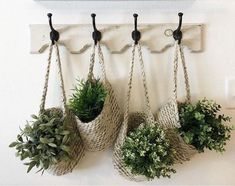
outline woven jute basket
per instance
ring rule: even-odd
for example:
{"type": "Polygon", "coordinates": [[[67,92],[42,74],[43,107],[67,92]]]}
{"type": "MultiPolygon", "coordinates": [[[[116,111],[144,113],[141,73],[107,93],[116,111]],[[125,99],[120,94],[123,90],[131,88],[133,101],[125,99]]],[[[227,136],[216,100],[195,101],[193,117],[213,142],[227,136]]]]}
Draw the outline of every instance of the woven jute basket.
{"type": "Polygon", "coordinates": [[[117,102],[116,97],[111,85],[107,79],[105,69],[103,56],[99,41],[97,44],[92,46],[92,52],[90,60],[90,66],[88,75],[88,79],[94,78],[93,70],[95,61],[95,57],[96,49],[98,50],[98,57],[102,72],[101,81],[105,88],[107,93],[101,113],[92,121],[87,123],[83,122],[77,117],[77,124],[86,150],[91,151],[100,151],[105,149],[109,147],[113,144],[117,137],[121,124],[121,118],[120,109],[117,102]]]}
{"type": "Polygon", "coordinates": [[[50,166],[48,171],[51,172],[56,175],[63,175],[72,171],[78,163],[81,158],[83,157],[84,153],[84,148],[76,123],[76,119],[72,112],[67,108],[66,103],[66,97],[63,78],[59,50],[57,43],[55,42],[56,43],[50,45],[49,52],[48,63],[46,72],[45,81],[42,98],[40,108],[39,114],[49,110],[53,110],[53,109],[63,113],[63,117],[64,119],[63,123],[66,127],[66,130],[69,130],[73,135],[73,137],[71,141],[66,145],[68,145],[70,149],[69,160],[62,160],[56,164],[50,166]],[[63,108],[58,107],[45,109],[46,95],[47,95],[49,76],[50,72],[51,60],[53,49],[54,47],[56,51],[56,60],[58,64],[59,74],[60,81],[61,85],[62,96],[63,108]]]}
{"type": "Polygon", "coordinates": [[[130,131],[131,131],[136,128],[141,124],[144,123],[150,125],[155,125],[157,124],[151,111],[148,93],[147,87],[146,78],[144,70],[144,65],[142,57],[141,46],[138,44],[133,44],[132,55],[131,68],[129,76],[129,79],[127,95],[126,106],[124,116],[124,120],[121,128],[116,142],[114,148],[113,156],[113,160],[114,168],[118,171],[120,175],[129,180],[135,181],[137,182],[141,181],[145,181],[149,180],[144,176],[140,175],[135,175],[131,173],[130,169],[126,167],[123,161],[122,153],[121,149],[126,137],[130,131]],[[138,52],[139,60],[141,68],[141,74],[143,82],[144,92],[145,97],[144,97],[146,105],[144,106],[146,107],[143,113],[138,112],[129,114],[129,105],[130,101],[132,84],[133,74],[134,63],[135,49],[137,46],[138,52]]]}
{"type": "Polygon", "coordinates": [[[186,65],[183,51],[182,46],[182,45],[177,42],[175,43],[174,60],[174,85],[173,96],[160,110],[158,114],[158,120],[161,125],[167,130],[167,136],[176,152],[175,160],[179,163],[182,163],[191,159],[197,152],[195,148],[192,145],[186,144],[182,138],[179,134],[176,129],[180,127],[181,125],[179,121],[178,103],[177,98],[177,80],[178,64],[181,60],[183,69],[185,82],[186,96],[185,102],[190,102],[191,100],[189,81],[186,65]]]}

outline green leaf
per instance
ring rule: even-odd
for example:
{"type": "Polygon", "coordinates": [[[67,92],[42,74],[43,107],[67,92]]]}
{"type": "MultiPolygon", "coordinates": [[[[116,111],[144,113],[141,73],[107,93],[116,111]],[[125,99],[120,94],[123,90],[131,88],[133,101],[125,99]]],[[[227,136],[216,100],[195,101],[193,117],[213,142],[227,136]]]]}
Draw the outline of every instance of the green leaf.
{"type": "Polygon", "coordinates": [[[60,135],[55,135],[56,139],[57,140],[61,140],[62,136],[60,135]]]}
{"type": "Polygon", "coordinates": [[[56,118],[53,118],[47,123],[51,125],[55,122],[56,118]]]}
{"type": "Polygon", "coordinates": [[[43,144],[39,144],[37,147],[37,149],[43,149],[44,144],[43,146],[43,144]]]}
{"type": "Polygon", "coordinates": [[[68,153],[70,153],[70,148],[68,146],[62,145],[59,147],[64,151],[68,153]]]}
{"type": "Polygon", "coordinates": [[[22,160],[23,160],[29,157],[29,153],[27,151],[23,153],[22,152],[21,159],[22,160]]]}
{"type": "Polygon", "coordinates": [[[21,142],[23,142],[23,139],[21,135],[17,135],[17,139],[21,142]]]}
{"type": "Polygon", "coordinates": [[[55,138],[53,137],[54,138],[50,138],[47,140],[51,143],[54,142],[55,138]]]}
{"type": "Polygon", "coordinates": [[[28,174],[31,170],[36,164],[35,160],[34,162],[33,160],[29,165],[28,170],[27,168],[27,172],[28,174]]]}
{"type": "Polygon", "coordinates": [[[45,161],[43,165],[45,170],[49,168],[50,165],[48,161],[46,161],[46,163],[45,161]]]}
{"type": "MultiPolygon", "coordinates": [[[[36,173],[40,173],[39,172],[43,171],[43,167],[39,169],[36,173]]],[[[42,174],[43,174],[43,173],[42,172],[42,174]]]]}
{"type": "Polygon", "coordinates": [[[14,147],[20,143],[16,142],[12,142],[9,146],[10,148],[14,147]]]}
{"type": "Polygon", "coordinates": [[[59,134],[66,135],[70,134],[70,132],[65,130],[63,131],[59,134]]]}
{"type": "Polygon", "coordinates": [[[66,144],[70,139],[68,135],[66,135],[63,137],[62,144],[66,144]]]}
{"type": "Polygon", "coordinates": [[[49,146],[53,147],[57,147],[57,145],[53,143],[48,143],[49,146]]]}
{"type": "Polygon", "coordinates": [[[30,116],[34,119],[38,119],[38,117],[37,116],[33,114],[33,115],[30,116]]]}
{"type": "Polygon", "coordinates": [[[42,138],[41,136],[40,141],[41,143],[46,144],[50,143],[50,141],[46,138],[42,138]]]}
{"type": "Polygon", "coordinates": [[[188,142],[187,140],[186,143],[190,144],[192,142],[194,134],[193,136],[193,133],[188,133],[190,132],[184,134],[186,135],[183,137],[187,137],[188,142]]]}

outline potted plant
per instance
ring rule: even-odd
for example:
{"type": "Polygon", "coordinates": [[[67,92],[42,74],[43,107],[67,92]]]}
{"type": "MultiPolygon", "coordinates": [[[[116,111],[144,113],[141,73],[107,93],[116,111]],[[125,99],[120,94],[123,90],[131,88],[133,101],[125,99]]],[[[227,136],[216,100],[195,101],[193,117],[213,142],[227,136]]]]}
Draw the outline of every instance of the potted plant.
{"type": "Polygon", "coordinates": [[[15,147],[17,151],[16,155],[20,157],[21,160],[30,159],[27,163],[24,164],[28,166],[27,172],[29,172],[33,167],[37,167],[42,173],[46,170],[52,165],[56,164],[62,160],[67,160],[71,157],[69,155],[71,150],[67,143],[72,139],[71,133],[64,124],[65,119],[62,110],[58,108],[52,108],[45,111],[37,116],[32,114],[33,121],[29,123],[28,121],[24,128],[25,129],[21,129],[21,133],[17,136],[17,140],[11,143],[9,147],[15,147]]]}
{"type": "Polygon", "coordinates": [[[197,152],[197,151],[194,146],[189,144],[184,141],[183,137],[179,134],[178,129],[179,128],[180,128],[182,124],[179,119],[179,115],[178,104],[179,104],[177,92],[177,88],[178,84],[177,81],[177,77],[179,61],[181,61],[184,75],[186,96],[184,102],[187,103],[191,103],[191,97],[190,90],[189,81],[185,60],[182,45],[177,42],[179,41],[176,41],[175,46],[174,61],[173,86],[174,84],[173,94],[172,98],[162,107],[161,107],[159,112],[158,115],[158,120],[161,126],[166,129],[167,133],[167,137],[175,150],[176,151],[175,160],[178,163],[182,163],[191,159],[197,152]]]}
{"type": "Polygon", "coordinates": [[[115,144],[113,156],[114,167],[118,170],[119,174],[130,180],[139,181],[151,180],[156,177],[158,178],[163,177],[171,177],[169,176],[176,171],[172,168],[174,164],[174,158],[175,152],[166,136],[165,130],[156,122],[150,108],[149,98],[147,88],[143,62],[142,57],[141,48],[139,44],[133,44],[132,57],[131,67],[129,80],[128,85],[126,106],[124,116],[124,120],[118,136],[117,140],[115,144]],[[143,113],[135,113],[129,114],[130,93],[131,93],[133,74],[134,64],[135,48],[137,47],[139,56],[139,60],[141,67],[141,72],[145,94],[144,93],[145,97],[144,97],[146,105],[145,109],[143,113]]]}
{"type": "Polygon", "coordinates": [[[190,103],[180,103],[178,107],[179,107],[179,115],[181,126],[178,130],[180,134],[183,138],[185,142],[189,144],[194,146],[199,152],[204,152],[205,149],[214,150],[220,152],[225,151],[225,147],[226,143],[230,138],[230,133],[233,128],[225,124],[224,122],[229,122],[231,118],[222,114],[218,114],[221,110],[221,106],[214,101],[205,98],[198,101],[194,104],[190,103]]]}
{"type": "Polygon", "coordinates": [[[149,179],[164,177],[170,177],[171,174],[177,172],[172,167],[174,164],[174,153],[175,153],[166,137],[163,128],[159,127],[157,123],[154,125],[150,125],[146,123],[142,123],[140,126],[129,133],[126,138],[121,149],[122,150],[123,160],[126,166],[130,169],[132,174],[137,175],[142,175],[149,179]]]}
{"type": "Polygon", "coordinates": [[[75,87],[74,92],[72,95],[71,99],[69,101],[69,107],[73,112],[79,119],[81,121],[85,123],[88,123],[93,120],[100,114],[103,109],[105,100],[107,95],[107,92],[103,84],[100,80],[101,79],[89,79],[85,81],[83,80],[78,81],[78,86],[75,87]]]}
{"type": "Polygon", "coordinates": [[[59,175],[65,174],[72,171],[79,161],[83,155],[84,151],[84,147],[76,125],[76,120],[74,115],[68,109],[66,105],[66,99],[64,86],[60,59],[58,46],[55,41],[55,45],[51,44],[50,47],[48,62],[43,93],[40,108],[39,115],[32,115],[33,121],[27,123],[23,129],[21,129],[21,132],[17,137],[16,141],[12,142],[9,146],[15,148],[17,152],[16,155],[22,160],[27,160],[26,164],[28,167],[27,172],[30,172],[31,169],[35,167],[39,169],[37,172],[42,171],[42,173],[46,170],[51,170],[54,174],[59,175]],[[45,104],[48,86],[49,75],[51,63],[51,57],[53,49],[53,46],[55,46],[60,78],[63,101],[63,108],[56,107],[45,109],[45,104]]]}
{"type": "Polygon", "coordinates": [[[85,146],[86,150],[91,151],[99,151],[104,149],[112,145],[117,136],[121,124],[120,117],[120,110],[116,100],[116,97],[112,88],[106,77],[102,51],[99,42],[93,45],[89,71],[88,75],[87,80],[80,80],[78,84],[75,88],[73,93],[69,101],[69,107],[76,116],[77,121],[77,125],[85,146]],[[99,60],[102,70],[102,74],[101,79],[94,77],[93,70],[94,65],[95,61],[95,51],[96,47],[98,51],[99,60]]]}

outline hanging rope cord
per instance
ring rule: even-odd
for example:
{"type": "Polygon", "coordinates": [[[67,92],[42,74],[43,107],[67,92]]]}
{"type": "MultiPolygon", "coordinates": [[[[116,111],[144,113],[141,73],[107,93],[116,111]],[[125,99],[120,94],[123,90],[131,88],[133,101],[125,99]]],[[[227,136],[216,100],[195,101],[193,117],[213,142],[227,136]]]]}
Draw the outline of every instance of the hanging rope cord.
{"type": "Polygon", "coordinates": [[[98,56],[99,62],[101,66],[101,80],[105,82],[106,84],[106,75],[105,68],[104,59],[102,51],[100,44],[100,42],[97,42],[97,45],[93,44],[92,48],[92,52],[90,58],[90,63],[88,75],[88,80],[90,80],[94,79],[94,74],[93,72],[94,70],[95,59],[96,47],[98,51],[98,56]]]}
{"type": "Polygon", "coordinates": [[[129,113],[130,101],[131,93],[133,78],[134,65],[135,57],[135,51],[137,46],[139,61],[141,69],[141,73],[143,84],[144,90],[145,104],[146,110],[145,108],[145,113],[147,116],[147,118],[153,121],[154,121],[154,117],[151,111],[151,109],[150,104],[148,91],[147,86],[146,77],[144,69],[144,65],[142,55],[141,46],[138,44],[133,44],[132,47],[132,52],[131,65],[129,75],[128,88],[126,100],[126,104],[124,116],[124,120],[125,124],[127,124],[129,117],[129,113]]]}
{"type": "Polygon", "coordinates": [[[56,50],[56,60],[58,67],[59,76],[60,80],[60,85],[62,93],[62,101],[64,109],[65,114],[67,110],[66,107],[66,97],[64,83],[62,72],[62,67],[60,57],[59,48],[57,43],[55,41],[54,45],[52,44],[50,44],[49,49],[49,53],[47,63],[48,61],[46,70],[45,81],[42,96],[40,107],[39,115],[40,114],[42,114],[45,110],[45,106],[46,98],[48,90],[49,76],[50,75],[51,61],[53,49],[54,46],[56,50]]]}
{"type": "Polygon", "coordinates": [[[187,103],[191,102],[191,97],[189,81],[185,59],[183,49],[181,44],[178,44],[176,41],[175,45],[174,60],[174,87],[173,94],[176,101],[177,99],[177,76],[178,70],[179,56],[182,64],[184,76],[186,97],[186,101],[187,103]]]}

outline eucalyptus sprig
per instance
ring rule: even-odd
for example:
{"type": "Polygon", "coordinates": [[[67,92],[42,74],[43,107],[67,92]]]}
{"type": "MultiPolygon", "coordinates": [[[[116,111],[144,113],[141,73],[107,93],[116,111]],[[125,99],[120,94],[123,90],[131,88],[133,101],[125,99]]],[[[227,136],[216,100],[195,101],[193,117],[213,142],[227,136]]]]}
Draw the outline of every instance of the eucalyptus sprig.
{"type": "Polygon", "coordinates": [[[176,172],[172,167],[174,163],[174,159],[175,151],[171,147],[170,143],[166,138],[165,133],[162,128],[156,125],[150,125],[143,123],[137,128],[130,132],[126,138],[121,148],[122,153],[123,157],[123,161],[126,167],[130,169],[131,173],[135,175],[143,175],[148,179],[152,179],[155,177],[170,177],[171,173],[175,173],[176,172]]]}
{"type": "Polygon", "coordinates": [[[100,80],[101,79],[90,79],[86,81],[82,80],[78,81],[78,86],[75,87],[74,92],[72,95],[71,99],[69,101],[69,107],[78,118],[83,122],[89,122],[95,119],[101,112],[103,108],[107,92],[103,84],[100,80]]]}
{"type": "Polygon", "coordinates": [[[32,114],[33,122],[27,122],[26,126],[21,130],[21,134],[17,135],[17,140],[11,143],[8,147],[14,147],[17,151],[16,155],[22,160],[26,159],[30,161],[23,163],[28,166],[27,173],[34,167],[39,168],[38,172],[42,171],[42,174],[46,170],[52,165],[57,163],[63,159],[70,159],[69,155],[70,151],[68,144],[71,138],[71,134],[64,124],[65,120],[62,110],[57,108],[53,108],[47,110],[38,116],[32,114]]]}
{"type": "Polygon", "coordinates": [[[223,123],[226,122],[230,122],[231,118],[223,114],[219,114],[221,107],[220,105],[211,100],[204,99],[199,101],[195,104],[187,103],[179,103],[178,107],[179,109],[179,114],[181,126],[179,129],[180,135],[182,136],[186,143],[193,145],[199,152],[203,152],[207,148],[211,150],[215,150],[221,152],[225,151],[225,147],[226,143],[230,138],[230,132],[234,128],[223,123]]]}

